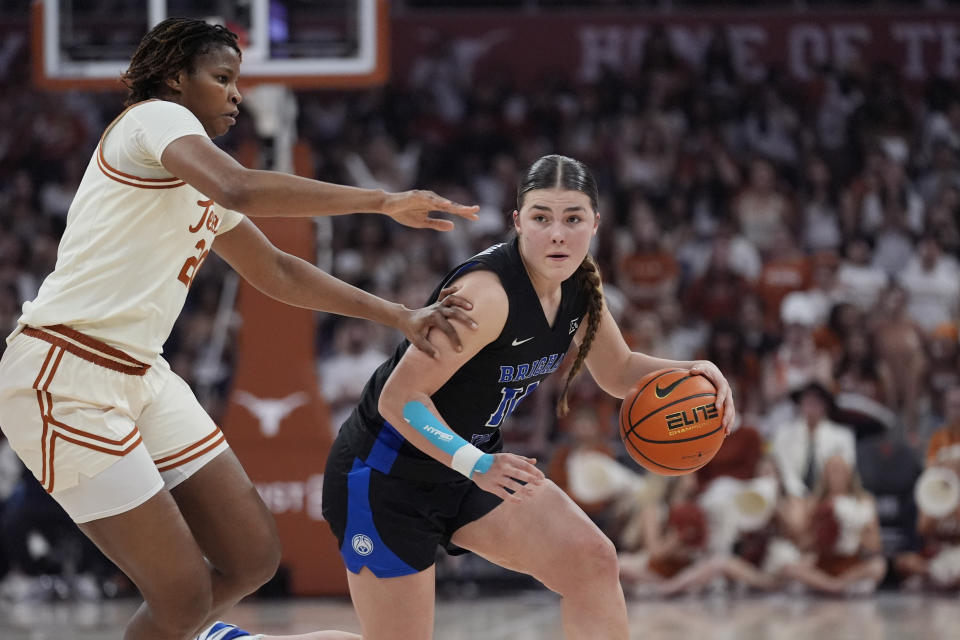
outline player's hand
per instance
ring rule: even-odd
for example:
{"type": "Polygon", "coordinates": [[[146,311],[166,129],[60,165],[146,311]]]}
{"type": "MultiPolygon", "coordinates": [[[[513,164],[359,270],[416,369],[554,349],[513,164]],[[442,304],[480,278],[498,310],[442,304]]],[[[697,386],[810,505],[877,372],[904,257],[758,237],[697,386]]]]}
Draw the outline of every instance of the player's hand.
{"type": "Polygon", "coordinates": [[[468,206],[456,203],[442,197],[431,191],[421,190],[413,190],[399,193],[387,193],[383,213],[389,216],[399,223],[409,227],[418,228],[428,228],[440,231],[451,231],[454,227],[453,222],[445,219],[429,217],[431,212],[444,212],[470,220],[478,219],[479,206],[468,206]]]}
{"type": "Polygon", "coordinates": [[[722,425],[725,431],[725,436],[729,435],[736,419],[736,412],[731,388],[726,379],[714,363],[705,360],[697,362],[689,368],[690,374],[703,375],[711,381],[717,390],[715,405],[723,414],[722,425]]]}
{"type": "Polygon", "coordinates": [[[545,476],[535,465],[535,459],[508,453],[493,454],[494,462],[486,472],[474,472],[471,478],[480,488],[496,495],[507,501],[519,503],[527,496],[532,495],[538,486],[545,482],[545,476]]]}
{"type": "Polygon", "coordinates": [[[456,350],[461,352],[462,346],[458,333],[451,320],[455,320],[461,324],[475,330],[478,325],[463,311],[472,309],[472,303],[455,293],[460,288],[459,284],[442,289],[437,302],[427,307],[412,310],[406,309],[405,317],[400,327],[406,337],[412,344],[432,358],[438,358],[438,352],[428,339],[429,332],[435,328],[445,333],[456,350]]]}

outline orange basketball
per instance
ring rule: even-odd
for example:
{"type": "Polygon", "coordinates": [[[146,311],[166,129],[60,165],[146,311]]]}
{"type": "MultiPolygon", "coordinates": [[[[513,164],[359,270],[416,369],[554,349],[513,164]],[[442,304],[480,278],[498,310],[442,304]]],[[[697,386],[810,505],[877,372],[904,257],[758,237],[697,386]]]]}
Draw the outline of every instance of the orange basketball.
{"type": "Polygon", "coordinates": [[[721,422],[724,413],[715,407],[716,389],[707,377],[679,369],[664,369],[652,372],[641,379],[624,398],[620,412],[620,435],[629,454],[638,464],[660,475],[683,475],[699,469],[712,459],[724,441],[724,432],[721,422]]]}

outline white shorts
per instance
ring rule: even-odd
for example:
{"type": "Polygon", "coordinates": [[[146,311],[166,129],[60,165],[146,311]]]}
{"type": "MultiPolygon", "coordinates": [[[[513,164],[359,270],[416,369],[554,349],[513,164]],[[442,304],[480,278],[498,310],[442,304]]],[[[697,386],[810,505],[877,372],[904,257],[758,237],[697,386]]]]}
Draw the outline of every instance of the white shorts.
{"type": "Polygon", "coordinates": [[[48,492],[57,500],[75,522],[81,523],[125,512],[143,503],[163,488],[171,489],[229,447],[222,433],[199,404],[188,386],[161,357],[148,366],[123,352],[62,325],[40,328],[27,327],[11,340],[0,362],[0,426],[14,450],[48,492]]]}

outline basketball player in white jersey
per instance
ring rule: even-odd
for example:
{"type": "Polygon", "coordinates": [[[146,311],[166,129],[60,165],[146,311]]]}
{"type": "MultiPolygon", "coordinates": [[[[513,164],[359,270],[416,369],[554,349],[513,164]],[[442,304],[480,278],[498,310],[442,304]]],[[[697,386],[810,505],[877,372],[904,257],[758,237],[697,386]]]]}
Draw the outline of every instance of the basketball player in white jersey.
{"type": "MultiPolygon", "coordinates": [[[[56,265],[22,315],[0,363],[0,425],[19,457],[91,540],[136,583],[145,601],[126,627],[125,640],[185,640],[198,636],[225,639],[249,635],[229,625],[211,626],[218,614],[270,579],[278,565],[280,549],[274,521],[216,425],[160,354],[199,267],[212,249],[251,284],[268,295],[292,305],[373,320],[397,328],[422,348],[433,351],[425,336],[432,326],[457,339],[449,318],[471,322],[460,308],[470,305],[455,296],[434,307],[412,311],[363,292],[274,247],[245,216],[306,216],[379,211],[408,226],[448,230],[453,223],[428,217],[435,209],[474,220],[476,209],[452,203],[429,192],[388,193],[334,185],[280,173],[245,169],[210,141],[234,125],[241,99],[237,84],[241,56],[234,33],[198,20],[168,19],[144,36],[123,79],[129,90],[128,107],[105,131],[72,201],[56,265]]],[[[304,638],[346,638],[354,635],[320,631],[304,638]]]]}

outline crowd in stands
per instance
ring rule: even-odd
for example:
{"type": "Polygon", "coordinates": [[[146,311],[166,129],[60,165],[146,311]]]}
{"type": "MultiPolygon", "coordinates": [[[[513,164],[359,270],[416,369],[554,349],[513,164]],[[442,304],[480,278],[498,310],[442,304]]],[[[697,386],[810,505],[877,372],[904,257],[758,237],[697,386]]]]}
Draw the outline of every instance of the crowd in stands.
{"type": "MultiPolygon", "coordinates": [[[[610,72],[588,85],[553,75],[523,86],[502,75],[466,78],[453,60],[428,56],[384,88],[356,93],[300,92],[298,134],[310,145],[320,179],[396,191],[419,186],[482,207],[481,219],[444,236],[401,228],[375,215],[336,217],[325,255],[335,275],[389,299],[420,307],[444,272],[475,252],[507,238],[518,176],[533,160],[546,153],[563,153],[588,163],[599,182],[601,224],[594,251],[604,277],[607,302],[634,349],[673,359],[709,358],[719,365],[733,386],[741,420],[714,461],[697,474],[669,479],[644,475],[625,456],[617,434],[617,405],[584,376],[574,388],[569,417],[554,418],[555,389],[546,384],[506,425],[507,448],[537,456],[622,550],[624,582],[632,594],[667,594],[704,589],[806,589],[829,594],[869,594],[881,585],[942,590],[960,588],[960,508],[918,510],[918,481],[928,467],[960,471],[960,87],[943,80],[907,87],[891,65],[824,68],[810,84],[794,84],[773,68],[760,83],[738,78],[720,32],[701,68],[690,68],[662,36],[649,38],[642,68],[625,76],[610,72]]],[[[44,93],[31,89],[21,74],[9,69],[1,75],[0,128],[0,331],[13,329],[22,302],[30,299],[53,266],[69,203],[101,130],[120,109],[120,94],[44,93]]],[[[9,587],[9,575],[39,575],[54,565],[107,580],[108,564],[78,541],[65,559],[49,551],[67,528],[0,441],[0,573],[9,568],[6,597],[24,597],[31,587],[9,587]]],[[[318,370],[336,421],[356,400],[367,376],[399,337],[367,323],[320,316],[317,335],[318,370]],[[336,362],[337,379],[323,375],[336,362]]],[[[164,351],[187,382],[206,385],[205,403],[216,416],[229,389],[229,352],[213,369],[205,352],[226,267],[211,257],[193,285],[188,305],[164,351]]],[[[257,139],[248,117],[222,142],[228,150],[257,139]]],[[[960,491],[948,472],[930,494],[960,491]]]]}

